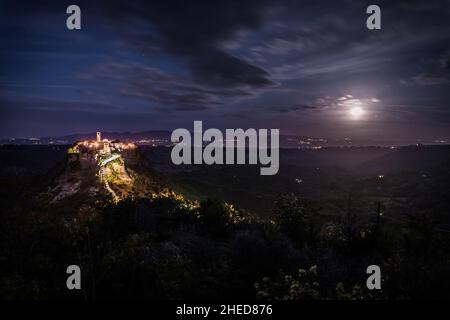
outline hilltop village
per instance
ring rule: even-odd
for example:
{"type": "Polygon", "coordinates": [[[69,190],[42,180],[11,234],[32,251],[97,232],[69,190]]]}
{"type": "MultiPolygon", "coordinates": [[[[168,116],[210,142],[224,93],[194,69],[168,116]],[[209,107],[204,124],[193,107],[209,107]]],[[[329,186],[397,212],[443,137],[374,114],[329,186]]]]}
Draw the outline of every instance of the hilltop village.
{"type": "Polygon", "coordinates": [[[96,140],[88,140],[77,142],[70,148],[68,150],[68,158],[69,162],[84,160],[92,161],[93,160],[97,161],[100,166],[104,166],[109,162],[119,158],[124,151],[131,151],[137,149],[137,146],[133,143],[124,143],[118,140],[111,141],[107,139],[101,139],[101,132],[96,132],[96,140]]]}
{"type": "Polygon", "coordinates": [[[89,190],[90,195],[94,195],[106,191],[115,202],[132,193],[136,174],[126,165],[138,158],[138,147],[133,143],[122,142],[118,140],[114,140],[102,139],[101,132],[96,132],[96,140],[86,140],[77,142],[67,150],[67,156],[66,173],[61,176],[57,187],[58,191],[57,195],[53,200],[58,200],[77,193],[81,189],[85,189],[82,184],[90,185],[89,190]],[[101,189],[96,182],[100,182],[101,189]]]}

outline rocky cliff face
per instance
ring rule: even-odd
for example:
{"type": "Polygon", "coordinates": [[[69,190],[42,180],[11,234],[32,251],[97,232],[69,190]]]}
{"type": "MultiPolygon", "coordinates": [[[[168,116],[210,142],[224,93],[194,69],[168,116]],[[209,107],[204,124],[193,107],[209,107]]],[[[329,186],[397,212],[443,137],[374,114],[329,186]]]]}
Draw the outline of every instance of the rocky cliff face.
{"type": "MultiPolygon", "coordinates": [[[[117,157],[103,165],[99,162],[100,156],[94,152],[86,153],[68,153],[65,168],[54,180],[47,193],[51,202],[57,202],[64,199],[77,198],[81,201],[84,199],[87,201],[94,200],[99,197],[110,197],[116,201],[127,197],[142,196],[150,194],[156,188],[156,183],[149,175],[150,171],[144,157],[141,156],[139,149],[124,151],[117,157]]],[[[108,159],[108,156],[103,156],[103,159],[108,159]]]]}

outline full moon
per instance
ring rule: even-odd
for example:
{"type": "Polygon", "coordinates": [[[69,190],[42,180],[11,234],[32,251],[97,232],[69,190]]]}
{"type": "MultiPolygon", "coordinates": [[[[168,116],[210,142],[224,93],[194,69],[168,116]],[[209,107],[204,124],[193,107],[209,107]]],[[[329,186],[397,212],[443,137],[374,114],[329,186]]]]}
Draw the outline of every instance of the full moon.
{"type": "Polygon", "coordinates": [[[360,117],[363,113],[363,109],[361,107],[357,106],[352,108],[349,110],[351,116],[356,119],[360,117]]]}

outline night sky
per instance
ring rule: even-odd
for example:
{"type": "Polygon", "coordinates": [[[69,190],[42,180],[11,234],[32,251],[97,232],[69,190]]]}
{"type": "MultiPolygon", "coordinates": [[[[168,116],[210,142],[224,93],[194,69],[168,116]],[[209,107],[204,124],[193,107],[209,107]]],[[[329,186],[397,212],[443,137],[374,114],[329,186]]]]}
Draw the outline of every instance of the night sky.
{"type": "Polygon", "coordinates": [[[0,137],[39,137],[103,131],[137,131],[163,129],[192,128],[194,120],[203,120],[205,127],[230,128],[281,128],[281,133],[340,138],[344,137],[391,140],[422,139],[450,139],[450,1],[272,1],[268,0],[214,1],[114,1],[14,1],[0,1],[0,137]],[[82,30],[69,31],[66,27],[66,7],[71,4],[80,5],[82,14],[82,30]],[[366,29],[366,7],[375,3],[381,7],[382,30],[366,29]]]}

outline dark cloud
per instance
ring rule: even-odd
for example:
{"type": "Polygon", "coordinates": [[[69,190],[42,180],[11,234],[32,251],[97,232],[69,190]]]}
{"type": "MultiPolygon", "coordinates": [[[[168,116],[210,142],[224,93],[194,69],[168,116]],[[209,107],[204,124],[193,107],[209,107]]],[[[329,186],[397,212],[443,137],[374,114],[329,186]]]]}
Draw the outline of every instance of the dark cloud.
{"type": "Polygon", "coordinates": [[[296,105],[276,106],[272,106],[266,107],[266,109],[282,113],[286,113],[299,111],[306,110],[312,110],[320,108],[319,106],[315,105],[308,105],[302,104],[304,105],[296,105]]]}
{"type": "Polygon", "coordinates": [[[275,83],[268,79],[269,75],[268,72],[262,69],[230,55],[219,51],[220,50],[210,50],[197,56],[193,57],[190,64],[194,79],[201,83],[205,83],[216,86],[233,87],[243,85],[247,85],[256,88],[262,88],[275,85],[275,83]]]}
{"type": "Polygon", "coordinates": [[[109,18],[113,17],[118,34],[123,40],[144,53],[153,54],[162,50],[171,55],[183,59],[191,74],[182,76],[168,74],[156,69],[133,65],[125,66],[112,65],[108,76],[114,78],[114,71],[127,75],[119,89],[120,94],[152,101],[159,104],[158,109],[187,111],[212,109],[216,106],[233,103],[243,98],[257,95],[259,91],[276,87],[276,83],[270,79],[270,74],[264,69],[254,64],[225,52],[220,46],[222,42],[233,38],[237,31],[244,29],[256,29],[260,26],[266,8],[271,5],[271,1],[202,1],[198,2],[168,1],[161,2],[149,1],[136,1],[118,5],[110,1],[104,6],[109,18]],[[144,28],[141,21],[137,27],[136,19],[144,21],[144,28]]]}
{"type": "Polygon", "coordinates": [[[238,30],[258,28],[262,22],[264,11],[272,1],[262,0],[232,1],[164,1],[160,2],[150,1],[135,1],[128,5],[121,2],[120,6],[112,4],[109,0],[106,7],[108,12],[112,11],[112,16],[127,14],[134,19],[138,16],[149,23],[147,33],[144,28],[137,33],[133,32],[134,23],[128,25],[128,19],[119,19],[117,25],[122,29],[120,33],[126,35],[125,40],[137,45],[146,52],[151,51],[155,46],[164,48],[166,52],[186,59],[194,81],[220,87],[232,87],[244,85],[256,88],[262,88],[275,85],[270,79],[267,71],[260,67],[225,52],[220,48],[219,44],[233,37],[238,30]],[[155,29],[159,35],[154,35],[155,29]]]}
{"type": "MultiPolygon", "coordinates": [[[[371,120],[381,128],[394,116],[410,122],[406,112],[400,113],[390,106],[400,104],[414,109],[415,122],[425,118],[431,104],[442,114],[448,113],[450,32],[449,0],[409,1],[377,1],[382,10],[382,30],[370,31],[365,28],[367,1],[225,0],[220,1],[132,0],[76,1],[82,10],[82,31],[71,32],[65,28],[65,9],[71,1],[31,1],[17,0],[0,3],[0,90],[6,89],[19,98],[20,103],[9,102],[16,107],[15,118],[9,118],[2,107],[2,126],[10,125],[4,119],[26,123],[32,123],[39,112],[45,113],[51,123],[59,123],[64,109],[71,114],[65,120],[81,119],[88,114],[132,130],[141,117],[160,123],[180,123],[199,115],[206,121],[219,117],[218,125],[232,126],[237,122],[244,126],[253,124],[279,127],[308,128],[312,131],[333,128],[338,135],[348,123],[335,121],[343,102],[338,99],[350,94],[378,115],[371,120]],[[382,103],[370,103],[374,96],[382,103]],[[133,116],[124,117],[126,111],[133,116]]],[[[354,134],[368,134],[355,126],[346,131],[354,130],[354,134]]],[[[385,135],[385,129],[371,130],[374,135],[385,135]]]]}
{"type": "Polygon", "coordinates": [[[106,63],[95,65],[89,72],[78,75],[81,79],[94,81],[93,80],[109,81],[116,86],[116,92],[121,95],[136,98],[156,103],[157,109],[167,111],[173,110],[186,111],[205,110],[213,108],[217,106],[235,102],[240,99],[254,95],[254,91],[249,91],[248,86],[236,87],[231,88],[223,87],[218,87],[214,85],[207,85],[205,81],[201,81],[201,84],[192,82],[190,77],[175,75],[169,75],[156,68],[147,67],[141,64],[130,64],[106,63]]]}
{"type": "Polygon", "coordinates": [[[3,115],[12,112],[17,113],[30,111],[35,112],[71,112],[102,113],[113,113],[122,109],[115,105],[103,103],[82,101],[60,100],[55,100],[35,97],[32,102],[22,97],[17,97],[11,96],[7,93],[0,97],[0,110],[3,115]]]}
{"type": "Polygon", "coordinates": [[[435,62],[430,70],[421,73],[413,77],[412,78],[412,83],[415,84],[424,86],[437,85],[446,85],[450,84],[450,55],[443,55],[435,62]]]}
{"type": "MultiPolygon", "coordinates": [[[[174,0],[158,1],[111,1],[80,1],[76,3],[82,8],[83,18],[87,16],[87,21],[83,22],[85,26],[90,27],[96,23],[101,27],[107,23],[121,39],[140,51],[149,53],[163,50],[173,55],[187,59],[187,64],[192,74],[193,80],[223,87],[231,87],[243,85],[258,88],[275,85],[269,78],[267,71],[249,62],[230,55],[220,49],[218,44],[223,41],[232,38],[236,31],[243,29],[254,29],[261,25],[264,11],[272,1],[265,0],[229,1],[178,1],[174,0]]],[[[69,4],[65,5],[47,1],[37,1],[23,3],[19,2],[5,4],[4,13],[18,15],[23,17],[42,14],[56,14],[64,22],[65,9],[69,4]]],[[[32,32],[29,37],[35,36],[37,32],[24,29],[22,35],[32,32]]]]}

